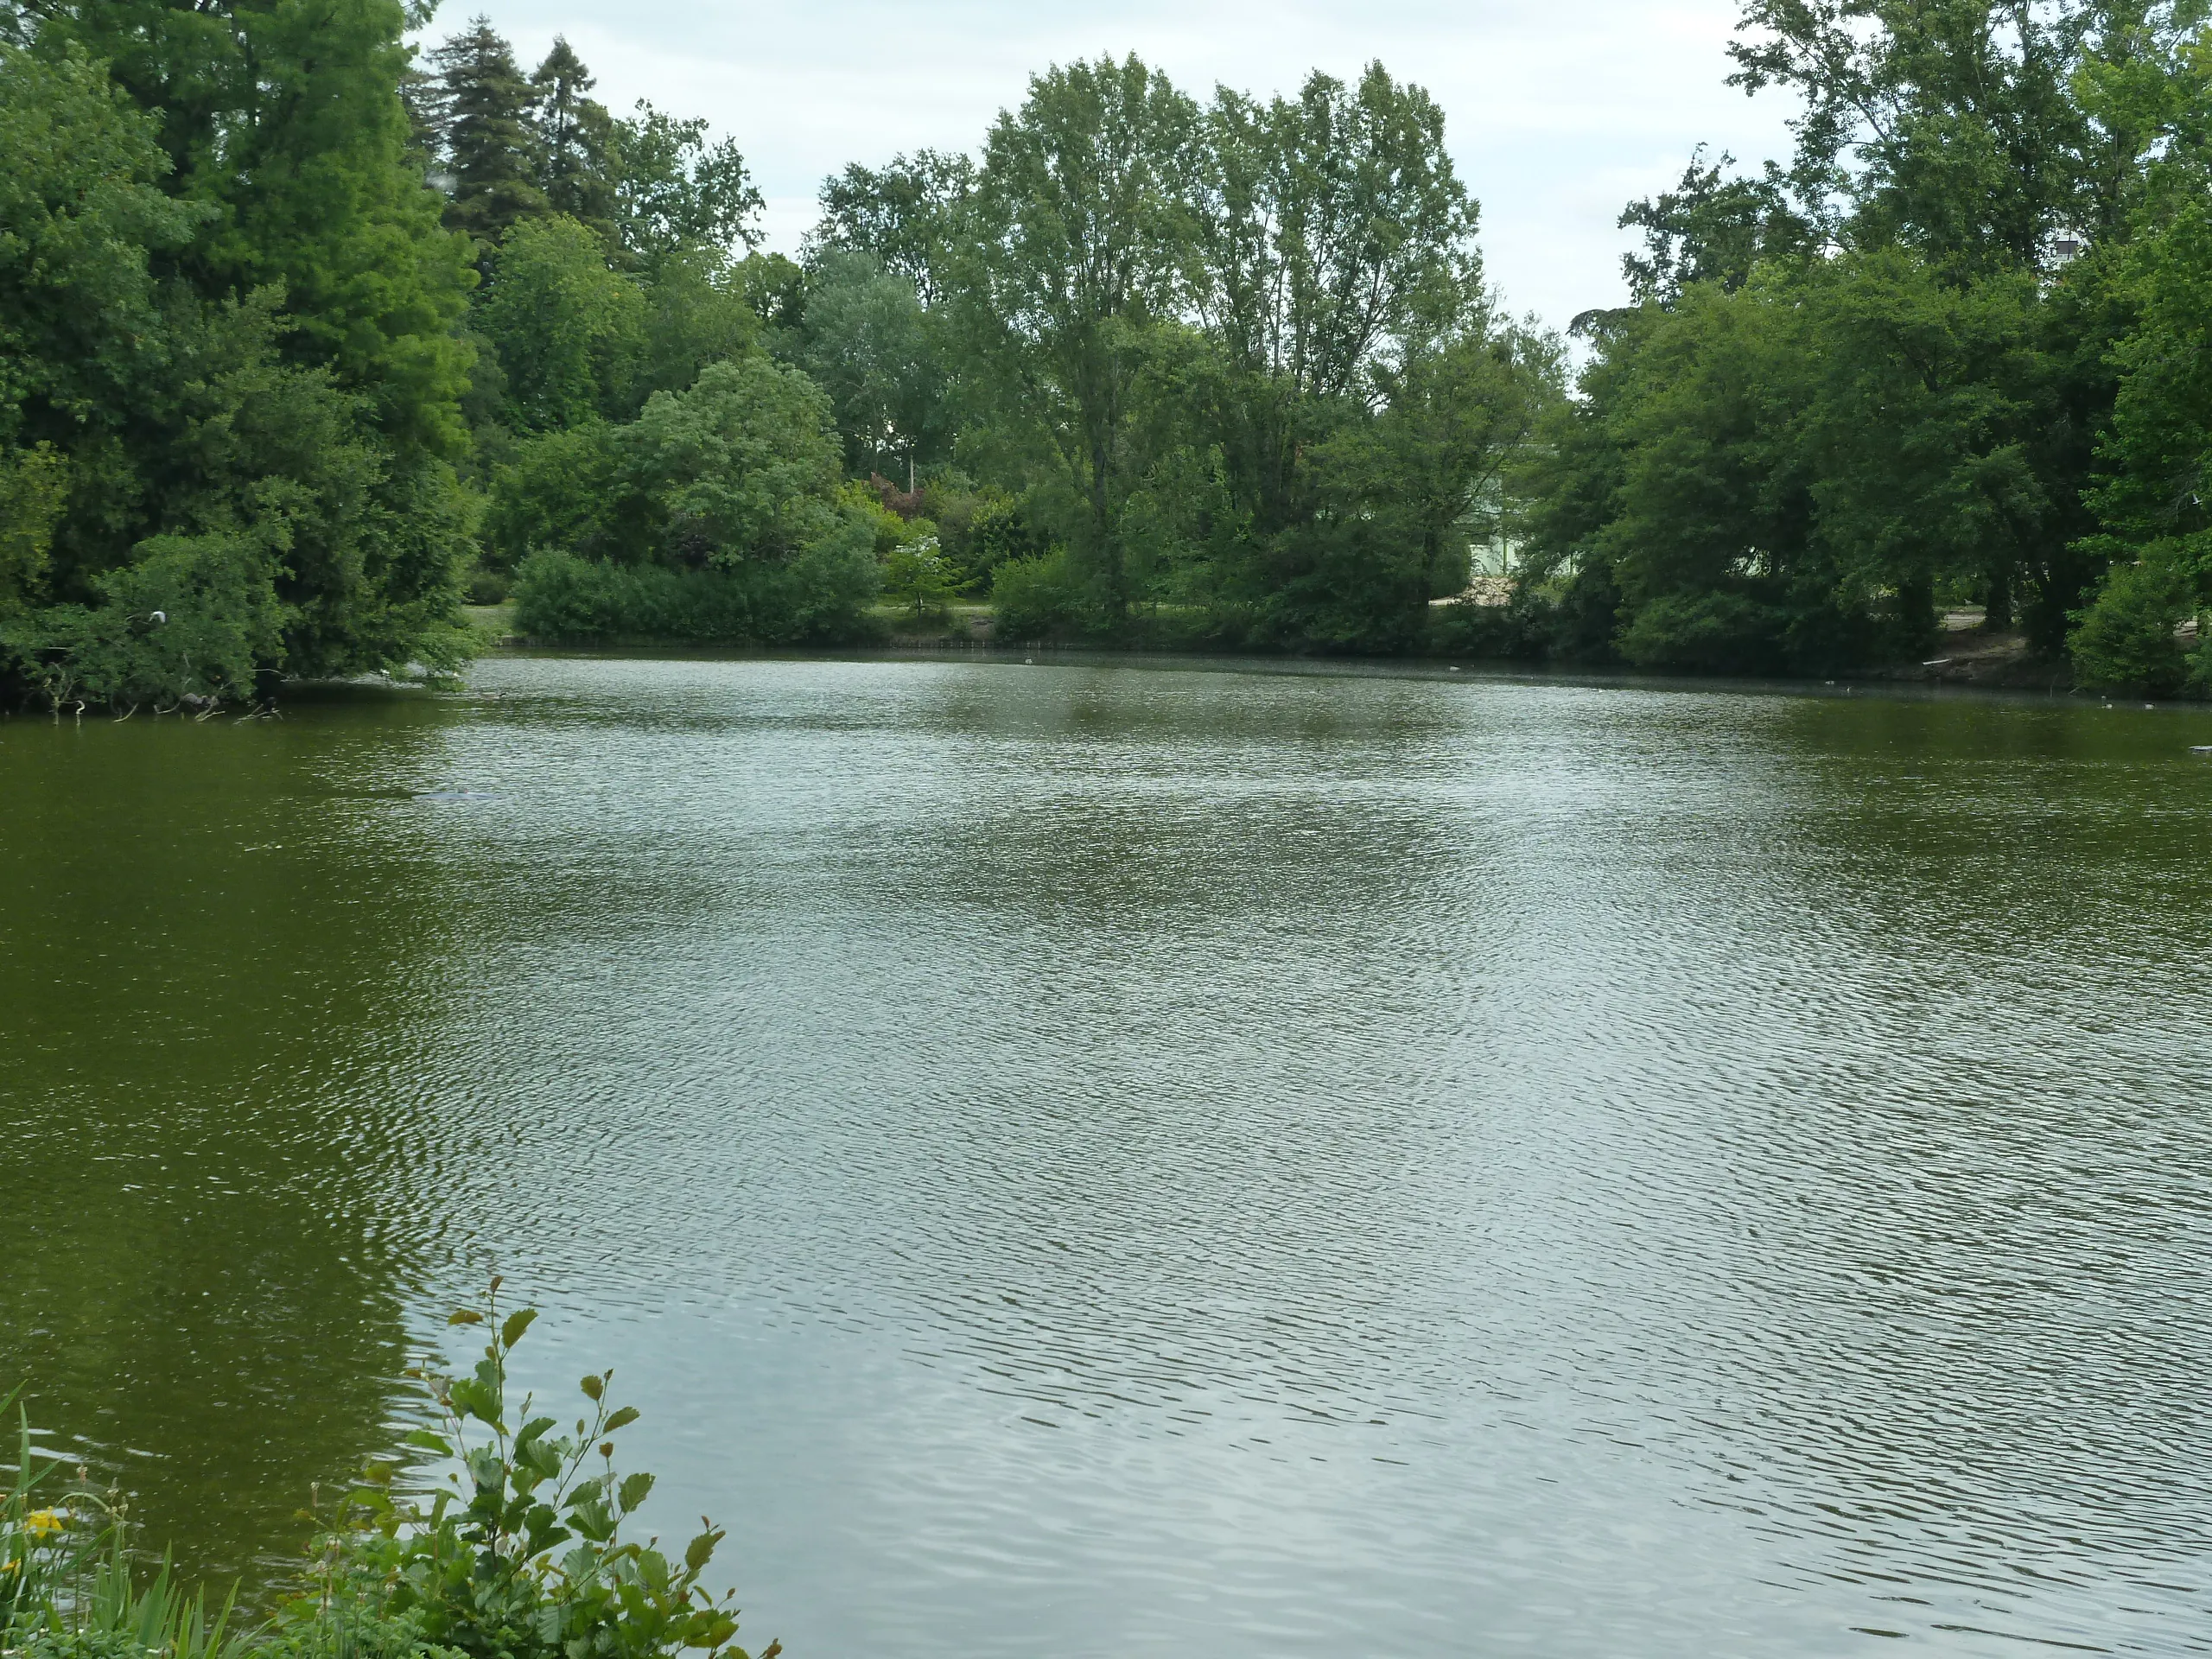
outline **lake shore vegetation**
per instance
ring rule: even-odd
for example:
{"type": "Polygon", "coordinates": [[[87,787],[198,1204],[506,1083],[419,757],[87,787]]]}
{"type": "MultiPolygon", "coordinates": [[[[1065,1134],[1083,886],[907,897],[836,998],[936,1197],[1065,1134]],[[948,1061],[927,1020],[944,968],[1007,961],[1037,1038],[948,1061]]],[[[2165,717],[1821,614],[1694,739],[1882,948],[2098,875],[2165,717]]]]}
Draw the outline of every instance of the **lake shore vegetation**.
{"type": "MultiPolygon", "coordinates": [[[[616,1471],[613,1437],[639,1414],[610,1402],[611,1372],[584,1376],[572,1432],[530,1398],[511,1398],[509,1358],[537,1317],[529,1308],[501,1314],[495,1277],[481,1302],[456,1310],[448,1324],[488,1338],[474,1366],[450,1376],[426,1364],[409,1373],[422,1385],[427,1424],[407,1435],[402,1457],[371,1462],[329,1516],[302,1515],[319,1529],[300,1567],[269,1611],[254,1613],[179,1585],[166,1562],[149,1567],[120,1494],[97,1486],[81,1468],[68,1480],[38,1450],[21,1411],[13,1478],[0,1492],[0,1650],[27,1659],[747,1659],[729,1593],[710,1594],[703,1577],[724,1533],[706,1522],[677,1554],[635,1538],[634,1515],[655,1485],[652,1474],[616,1471]],[[425,1473],[444,1478],[420,1492],[425,1473]]],[[[775,1659],[782,1646],[771,1641],[759,1659],[775,1659]]]]}
{"type": "Polygon", "coordinates": [[[1755,172],[1700,153],[1674,189],[1626,211],[1647,246],[1625,262],[1633,304],[1576,319],[1589,351],[1574,398],[1555,409],[1519,480],[1529,554],[1524,582],[1548,574],[1562,596],[1566,651],[1665,670],[1822,674],[1936,652],[1939,615],[1961,607],[2093,686],[2212,690],[2212,658],[2194,645],[2212,587],[2199,486],[2212,446],[2199,365],[2207,265],[2199,256],[2212,43],[2200,6],[2126,3],[1859,5],[1849,0],[1750,0],[1732,54],[1734,85],[1796,97],[1796,154],[1755,172]]]}
{"type": "Polygon", "coordinates": [[[1752,168],[1699,151],[1675,188],[1627,207],[1629,304],[1578,316],[1565,336],[1509,312],[1484,275],[1477,200],[1454,168],[1437,104],[1382,66],[1272,95],[1189,92],[1134,56],[1049,67],[966,154],[922,150],[833,175],[798,258],[762,250],[760,195],[736,143],[646,102],[617,114],[565,40],[531,67],[482,16],[431,42],[428,0],[0,0],[0,130],[16,164],[0,188],[0,697],[42,707],[171,710],[264,697],[282,677],[445,673],[477,646],[461,607],[512,601],[518,631],[546,643],[664,639],[803,647],[866,644],[985,603],[1000,640],[1234,651],[1446,655],[1699,673],[1833,676],[1977,651],[2098,687],[2211,692],[2212,527],[2200,497],[2212,430],[2202,357],[2212,328],[2212,33],[2195,1],[1746,2],[1732,76],[1745,91],[1796,100],[1795,153],[1752,168]]]}

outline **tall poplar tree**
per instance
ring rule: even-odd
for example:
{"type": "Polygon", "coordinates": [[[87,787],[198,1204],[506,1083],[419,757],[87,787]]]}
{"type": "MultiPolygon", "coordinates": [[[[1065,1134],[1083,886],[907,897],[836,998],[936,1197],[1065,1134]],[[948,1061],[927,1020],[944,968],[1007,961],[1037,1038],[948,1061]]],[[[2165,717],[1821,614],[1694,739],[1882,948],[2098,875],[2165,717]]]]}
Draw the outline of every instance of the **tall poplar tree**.
{"type": "Polygon", "coordinates": [[[976,167],[969,156],[925,149],[895,156],[880,169],[854,163],[823,182],[818,195],[823,217],[813,236],[817,245],[870,254],[885,272],[910,283],[925,307],[933,306],[943,295],[966,204],[976,185],[976,167]]]}
{"type": "Polygon", "coordinates": [[[1481,265],[1474,238],[1478,213],[1443,145],[1443,112],[1421,88],[1400,86],[1377,63],[1352,87],[1325,75],[1311,76],[1297,98],[1260,102],[1224,89],[1207,113],[1198,178],[1198,313],[1225,367],[1216,411],[1236,492],[1262,531],[1277,530],[1312,506],[1313,480],[1301,475],[1299,457],[1369,398],[1376,367],[1423,339],[1482,321],[1481,265]]]}
{"type": "Polygon", "coordinates": [[[971,346],[985,358],[1001,421],[1049,452],[1080,509],[1071,528],[1099,585],[1109,623],[1119,623],[1133,598],[1122,516],[1146,464],[1141,384],[1153,361],[1158,327],[1179,305],[1191,247],[1185,181],[1199,116],[1195,104],[1135,55],[1056,67],[1034,78],[1020,110],[1001,115],[989,136],[974,200],[975,270],[967,286],[971,346]]]}

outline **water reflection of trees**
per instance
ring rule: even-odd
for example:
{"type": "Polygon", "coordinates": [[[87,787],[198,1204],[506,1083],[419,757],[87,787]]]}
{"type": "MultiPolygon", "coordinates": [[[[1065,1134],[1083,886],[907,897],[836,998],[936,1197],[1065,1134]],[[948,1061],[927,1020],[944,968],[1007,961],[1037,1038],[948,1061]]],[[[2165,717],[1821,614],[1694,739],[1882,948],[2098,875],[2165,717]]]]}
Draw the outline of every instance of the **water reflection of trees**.
{"type": "MultiPolygon", "coordinates": [[[[2180,1615],[2152,1565],[2203,1544],[2202,1495],[2177,1472],[2202,1463],[2204,1342],[2182,1313],[2203,1293],[2202,1167],[2212,1147],[2198,1101],[2190,922],[2210,899],[2202,817],[2183,809],[2183,742],[2171,717],[2086,706],[1853,700],[1790,702],[1715,758],[1740,782],[1731,803],[1670,815],[1662,784],[1622,844],[1641,840],[1674,890],[1673,946],[1696,973],[1624,976],[1617,1022],[1664,1036],[1611,1054],[1592,1087],[1654,1123],[1675,1180],[1656,1179],[1639,1269],[1656,1313],[1652,1338],[1688,1325],[1706,1334],[1676,1361],[1707,1395],[1731,1483],[1726,1500],[1755,1505],[1782,1559],[1897,1587],[1956,1618],[1967,1601],[2035,1627],[2113,1633],[2124,1603],[2150,1628],[2180,1615]]],[[[1611,943],[1632,959],[1654,947],[1629,937],[1611,943]]]]}
{"type": "Polygon", "coordinates": [[[411,804],[353,784],[404,778],[435,736],[434,715],[415,709],[302,709],[283,725],[12,725],[0,742],[0,995],[7,1062],[0,1070],[0,1191],[8,1193],[7,1271],[0,1274],[0,1383],[22,1379],[46,1442],[124,1484],[150,1545],[174,1544],[187,1571],[228,1573],[297,1550],[312,1484],[341,1478],[388,1438],[407,1287],[417,1278],[419,1189],[410,1147],[423,1130],[417,1103],[391,1083],[389,1039],[424,976],[409,970],[441,938],[442,883],[391,827],[411,804]]]}

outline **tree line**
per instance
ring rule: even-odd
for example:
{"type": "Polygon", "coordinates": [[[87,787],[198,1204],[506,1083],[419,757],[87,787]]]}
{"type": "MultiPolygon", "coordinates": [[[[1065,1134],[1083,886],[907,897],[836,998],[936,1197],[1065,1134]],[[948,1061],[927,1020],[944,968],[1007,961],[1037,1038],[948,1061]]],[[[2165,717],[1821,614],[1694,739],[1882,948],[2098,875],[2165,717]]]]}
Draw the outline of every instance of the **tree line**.
{"type": "Polygon", "coordinates": [[[1591,348],[1574,397],[1553,410],[1516,485],[1531,556],[1523,588],[1550,596],[1527,624],[1550,653],[1681,670],[1820,673],[1917,656],[1934,645],[1939,605],[1972,605],[2094,686],[2212,690],[2212,657],[2186,637],[2212,594],[2203,470],[2212,450],[2212,242],[2207,236],[2212,38],[2196,0],[1746,0],[1732,83],[1796,95],[1795,155],[1751,173],[1700,154],[1675,188],[1625,212],[1647,246],[1625,262],[1634,304],[1576,320],[1591,348]]]}
{"type": "Polygon", "coordinates": [[[1002,637],[1236,649],[1490,654],[1698,671],[1816,673],[1915,657],[1931,645],[1941,607],[1973,604],[2090,682],[2171,690],[2212,677],[2184,631],[2212,582],[2197,478],[2211,444],[2204,18],[2196,9],[2056,0],[1751,0],[1733,79],[1797,99],[1796,154],[1750,173],[1700,154],[1676,188],[1629,207],[1630,305],[1577,318],[1570,342],[1504,313],[1483,274],[1476,203],[1452,167],[1435,102],[1376,65],[1352,83],[1315,73],[1294,94],[1192,96],[1133,56],[1048,68],[967,155],[922,151],[834,175],[797,259],[759,249],[760,199],[736,145],[646,104],[617,116],[565,41],[531,69],[483,17],[418,53],[426,0],[0,0],[0,676],[17,694],[134,705],[254,696],[277,677],[450,668],[471,648],[461,603],[512,597],[531,634],[827,644],[880,635],[886,610],[988,601],[1002,637]],[[1462,603],[1475,546],[1517,550],[1511,582],[1462,603]]]}
{"type": "MultiPolygon", "coordinates": [[[[1469,522],[1499,511],[1503,468],[1562,390],[1557,343],[1497,314],[1475,246],[1476,208],[1445,151],[1442,115],[1427,95],[1373,67],[1355,86],[1314,75],[1295,97],[1262,101],[1224,90],[1203,105],[1134,57],[1050,69],[969,156],[926,152],[842,171],[823,188],[823,218],[799,260],[753,254],[726,272],[760,327],[752,346],[637,402],[638,330],[667,276],[650,264],[632,277],[602,232],[559,211],[512,221],[491,262],[482,317],[512,386],[544,383],[531,359],[549,340],[572,342],[563,399],[507,402],[482,540],[487,569],[515,577],[526,626],[551,633],[750,629],[771,639],[782,617],[818,630],[877,572],[918,608],[988,592],[1005,632],[1097,639],[1376,651],[1418,649],[1430,628],[1430,601],[1465,587],[1469,522]]],[[[512,155],[533,143],[518,118],[512,155]]]]}

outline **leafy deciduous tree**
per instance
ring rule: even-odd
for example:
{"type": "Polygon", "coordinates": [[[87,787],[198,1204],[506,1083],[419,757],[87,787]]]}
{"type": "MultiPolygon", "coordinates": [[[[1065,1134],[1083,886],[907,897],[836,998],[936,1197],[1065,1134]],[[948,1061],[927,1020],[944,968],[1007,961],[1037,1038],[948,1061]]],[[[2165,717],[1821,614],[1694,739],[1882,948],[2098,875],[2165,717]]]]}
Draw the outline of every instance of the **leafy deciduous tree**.
{"type": "Polygon", "coordinates": [[[1117,622],[1132,598],[1119,520],[1146,463],[1139,447],[1138,387],[1155,350],[1154,333],[1175,315],[1185,275],[1188,233],[1184,179],[1198,118],[1195,105],[1135,56],[1056,68],[1033,79],[1020,111],[1002,115],[989,136],[975,196],[976,262],[964,281],[969,340],[983,359],[1000,420],[1057,461],[1064,485],[1082,506],[1074,530],[1101,582],[1106,614],[1117,622]]]}

